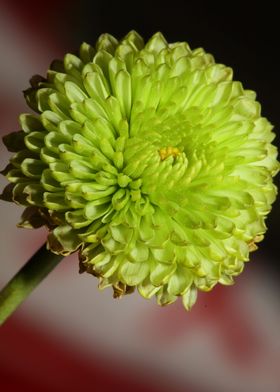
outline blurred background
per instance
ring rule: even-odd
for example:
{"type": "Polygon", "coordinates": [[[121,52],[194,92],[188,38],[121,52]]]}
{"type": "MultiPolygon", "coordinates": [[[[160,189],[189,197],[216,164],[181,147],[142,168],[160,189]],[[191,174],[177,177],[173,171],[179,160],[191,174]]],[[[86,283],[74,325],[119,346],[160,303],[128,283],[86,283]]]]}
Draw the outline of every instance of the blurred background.
{"type": "MultiPolygon", "coordinates": [[[[198,302],[190,314],[185,311],[179,302],[165,308],[158,307],[154,301],[146,301],[136,294],[119,300],[113,300],[111,290],[100,292],[97,288],[97,280],[86,274],[78,275],[77,255],[66,258],[33,293],[0,330],[0,391],[110,391],[239,392],[280,392],[280,346],[279,327],[280,323],[279,276],[279,200],[275,205],[267,223],[269,228],[266,237],[233,287],[216,287],[211,293],[200,294],[198,302]]],[[[29,78],[34,74],[44,74],[53,58],[62,58],[64,53],[76,50],[82,41],[93,44],[101,33],[108,32],[121,39],[130,29],[135,29],[146,38],[160,29],[169,41],[188,41],[192,48],[201,46],[214,55],[217,61],[233,67],[236,80],[242,80],[245,87],[256,91],[265,116],[275,125],[275,132],[279,134],[279,38],[277,12],[271,5],[245,2],[241,5],[230,3],[176,1],[156,3],[132,2],[128,5],[119,1],[114,3],[98,1],[0,1],[0,131],[2,135],[18,129],[18,114],[29,111],[21,93],[28,85],[29,78]]],[[[22,209],[0,201],[0,282],[1,288],[43,243],[46,235],[45,229],[31,231],[16,228],[22,209]]],[[[0,152],[0,167],[4,167],[9,157],[1,141],[0,152]]],[[[1,177],[1,188],[7,182],[1,177]]],[[[279,145],[279,135],[275,142],[279,145]]]]}

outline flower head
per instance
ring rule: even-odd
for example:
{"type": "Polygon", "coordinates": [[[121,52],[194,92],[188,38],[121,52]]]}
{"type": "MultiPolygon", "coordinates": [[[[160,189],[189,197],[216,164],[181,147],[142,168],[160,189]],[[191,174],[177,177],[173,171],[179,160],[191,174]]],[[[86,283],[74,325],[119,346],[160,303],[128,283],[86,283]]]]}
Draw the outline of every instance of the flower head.
{"type": "Polygon", "coordinates": [[[233,283],[233,278],[241,273],[250,253],[266,232],[265,219],[276,196],[276,189],[271,180],[279,168],[276,149],[271,143],[274,137],[271,124],[260,115],[260,106],[253,91],[244,90],[240,82],[232,81],[232,70],[224,65],[216,64],[212,56],[200,48],[192,51],[186,42],[168,44],[162,34],[156,33],[146,44],[134,30],[119,41],[109,34],[100,35],[95,48],[83,42],[78,55],[67,54],[62,61],[53,61],[46,78],[36,76],[31,79],[31,87],[25,91],[26,102],[39,114],[24,114],[20,116],[21,131],[5,136],[4,141],[9,150],[16,152],[4,172],[10,182],[3,192],[2,198],[26,206],[20,226],[35,227],[46,225],[49,229],[48,246],[54,253],[66,255],[79,250],[81,272],[86,271],[98,277],[100,289],[112,285],[115,298],[130,292],[136,287],[141,295],[147,299],[156,294],[159,305],[170,304],[182,295],[185,308],[189,309],[195,301],[197,290],[209,291],[218,283],[226,285],[233,283]]]}

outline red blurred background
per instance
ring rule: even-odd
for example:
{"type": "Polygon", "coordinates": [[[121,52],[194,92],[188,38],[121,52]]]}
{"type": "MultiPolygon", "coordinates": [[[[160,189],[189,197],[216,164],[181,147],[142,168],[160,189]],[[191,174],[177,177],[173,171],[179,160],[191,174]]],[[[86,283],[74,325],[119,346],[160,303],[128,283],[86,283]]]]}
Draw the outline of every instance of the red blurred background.
{"type": "MultiPolygon", "coordinates": [[[[135,294],[120,300],[113,300],[110,291],[98,292],[96,279],[86,274],[78,275],[77,255],[66,258],[34,292],[30,297],[0,330],[0,391],[7,391],[104,391],[121,391],[248,392],[280,392],[280,344],[279,331],[280,317],[278,256],[279,252],[278,229],[279,201],[268,221],[269,230],[265,240],[233,287],[217,287],[210,293],[200,295],[197,305],[188,314],[179,302],[161,309],[152,301],[146,301],[135,294]]],[[[119,38],[133,27],[147,38],[160,29],[170,42],[188,40],[192,48],[201,46],[215,55],[217,60],[233,67],[236,79],[243,81],[246,87],[256,90],[263,105],[263,112],[275,125],[279,124],[279,73],[277,60],[278,35],[275,9],[261,7],[247,8],[227,5],[227,10],[209,3],[177,2],[167,5],[131,3],[130,8],[119,2],[114,3],[89,1],[49,1],[45,3],[28,1],[0,2],[0,48],[1,52],[0,73],[0,131],[2,135],[19,128],[17,121],[19,113],[29,111],[20,92],[27,87],[29,78],[34,74],[45,74],[51,60],[76,49],[83,40],[93,44],[100,33],[109,32],[119,38]]],[[[21,212],[21,208],[0,202],[1,221],[0,240],[1,253],[0,284],[4,285],[45,240],[45,229],[33,231],[16,229],[16,224],[21,212]]],[[[0,163],[3,168],[9,156],[1,143],[0,163]]],[[[1,177],[1,187],[6,183],[1,177]]]]}

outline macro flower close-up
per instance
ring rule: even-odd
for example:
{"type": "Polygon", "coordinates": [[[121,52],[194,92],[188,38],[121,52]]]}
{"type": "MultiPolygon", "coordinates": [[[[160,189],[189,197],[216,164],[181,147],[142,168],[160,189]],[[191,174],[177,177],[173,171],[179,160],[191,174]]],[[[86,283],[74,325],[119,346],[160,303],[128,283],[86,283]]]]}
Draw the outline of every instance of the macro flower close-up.
{"type": "Polygon", "coordinates": [[[119,41],[109,34],[101,34],[94,47],[84,42],[76,54],[66,54],[63,61],[54,60],[45,78],[37,75],[31,78],[31,87],[24,92],[27,103],[36,114],[20,114],[21,130],[4,137],[4,143],[13,154],[4,172],[9,182],[0,198],[26,206],[19,226],[33,228],[45,226],[49,229],[47,247],[54,253],[65,256],[78,251],[81,270],[98,277],[100,288],[112,287],[115,298],[137,290],[145,298],[156,296],[159,305],[171,304],[180,296],[187,311],[195,304],[198,291],[210,291],[216,284],[231,285],[242,271],[250,253],[256,249],[266,230],[265,220],[276,197],[276,189],[272,179],[279,169],[277,150],[271,143],[275,136],[269,121],[261,115],[261,108],[253,91],[245,89],[240,82],[234,81],[232,69],[215,61],[212,55],[200,48],[191,49],[186,42],[168,43],[161,33],[154,34],[146,43],[134,30],[119,41]]]}

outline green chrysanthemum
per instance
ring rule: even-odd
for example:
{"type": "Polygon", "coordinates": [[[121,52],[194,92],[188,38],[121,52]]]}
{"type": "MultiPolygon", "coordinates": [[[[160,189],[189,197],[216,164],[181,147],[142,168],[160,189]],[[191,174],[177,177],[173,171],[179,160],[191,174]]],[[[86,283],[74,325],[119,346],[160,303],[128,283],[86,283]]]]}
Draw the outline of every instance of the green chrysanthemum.
{"type": "Polygon", "coordinates": [[[226,285],[233,283],[233,277],[241,273],[250,251],[254,250],[266,230],[265,219],[275,198],[276,190],[271,178],[278,172],[277,151],[271,143],[274,137],[271,124],[261,116],[259,103],[255,101],[255,92],[244,90],[240,82],[232,81],[232,69],[215,63],[213,57],[202,49],[191,50],[186,42],[168,44],[159,32],[146,43],[134,30],[120,41],[107,34],[100,36],[95,48],[85,43],[81,45],[79,55],[67,54],[63,62],[54,61],[45,79],[38,76],[31,78],[31,88],[24,92],[28,103],[39,115],[25,114],[20,115],[21,131],[5,136],[4,141],[10,151],[16,152],[4,172],[11,183],[5,188],[2,198],[27,206],[20,227],[35,227],[47,225],[49,229],[48,246],[55,253],[66,255],[79,250],[81,269],[99,277],[100,287],[113,286],[115,297],[131,292],[136,287],[141,295],[146,298],[156,295],[160,305],[170,304],[182,295],[184,306],[188,309],[195,303],[197,290],[208,291],[218,283],[226,285]]]}

